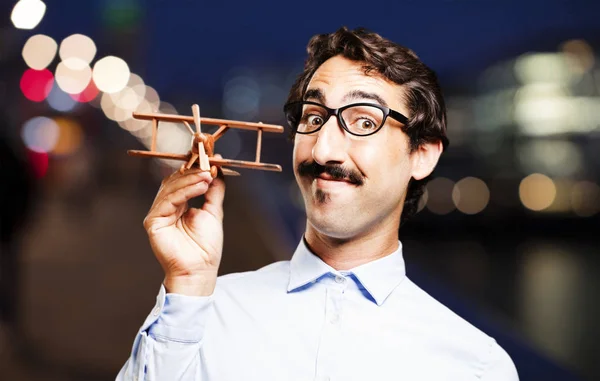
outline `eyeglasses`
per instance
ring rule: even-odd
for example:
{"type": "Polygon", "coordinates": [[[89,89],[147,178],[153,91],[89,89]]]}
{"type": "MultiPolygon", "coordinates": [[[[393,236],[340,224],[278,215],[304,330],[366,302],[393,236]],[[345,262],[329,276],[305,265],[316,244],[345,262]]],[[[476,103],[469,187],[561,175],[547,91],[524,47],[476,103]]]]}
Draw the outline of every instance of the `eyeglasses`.
{"type": "Polygon", "coordinates": [[[319,130],[329,119],[333,115],[335,115],[341,127],[349,133],[358,136],[366,136],[374,134],[379,131],[384,124],[388,116],[403,124],[408,123],[408,118],[402,114],[387,107],[375,104],[367,103],[360,103],[350,104],[337,109],[332,109],[319,103],[308,101],[298,101],[289,103],[284,106],[284,112],[290,127],[300,134],[310,134],[319,130]]]}

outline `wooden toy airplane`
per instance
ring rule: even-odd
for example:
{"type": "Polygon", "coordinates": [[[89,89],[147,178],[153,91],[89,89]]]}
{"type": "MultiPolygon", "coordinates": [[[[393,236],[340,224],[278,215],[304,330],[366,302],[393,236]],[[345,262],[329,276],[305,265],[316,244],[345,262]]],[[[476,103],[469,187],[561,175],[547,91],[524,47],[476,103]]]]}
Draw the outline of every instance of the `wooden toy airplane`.
{"type": "Polygon", "coordinates": [[[196,160],[201,171],[210,171],[212,177],[216,178],[219,167],[224,175],[240,176],[239,172],[223,167],[236,167],[281,172],[281,165],[264,163],[260,162],[260,158],[262,138],[262,131],[279,133],[283,132],[283,127],[278,125],[209,118],[201,118],[199,106],[195,103],[192,107],[193,116],[188,116],[154,113],[133,113],[133,119],[152,120],[152,137],[150,150],[128,150],[127,152],[130,156],[147,157],[180,160],[185,162],[180,168],[181,173],[193,166],[196,160]],[[257,130],[257,144],[255,161],[234,160],[214,157],[214,143],[230,128],[257,130]],[[192,135],[191,148],[187,154],[180,154],[161,152],[156,151],[157,132],[159,121],[180,122],[184,124],[192,135]],[[201,132],[201,123],[219,126],[218,130],[212,134],[201,132]],[[190,121],[195,124],[196,133],[190,125],[190,121]]]}

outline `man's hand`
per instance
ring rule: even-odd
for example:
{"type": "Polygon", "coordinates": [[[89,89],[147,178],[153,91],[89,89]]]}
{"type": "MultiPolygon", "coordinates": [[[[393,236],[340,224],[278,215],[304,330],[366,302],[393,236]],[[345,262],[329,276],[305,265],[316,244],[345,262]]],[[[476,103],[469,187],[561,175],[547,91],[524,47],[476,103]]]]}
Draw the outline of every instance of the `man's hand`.
{"type": "Polygon", "coordinates": [[[148,234],[152,249],[165,273],[164,284],[168,292],[194,296],[207,296],[213,293],[223,248],[223,202],[225,191],[225,185],[221,175],[213,180],[209,172],[202,172],[198,169],[191,169],[182,174],[178,171],[164,179],[151,208],[144,221],[144,226],[148,234]],[[188,200],[204,194],[206,201],[201,209],[189,208],[188,200]]]}

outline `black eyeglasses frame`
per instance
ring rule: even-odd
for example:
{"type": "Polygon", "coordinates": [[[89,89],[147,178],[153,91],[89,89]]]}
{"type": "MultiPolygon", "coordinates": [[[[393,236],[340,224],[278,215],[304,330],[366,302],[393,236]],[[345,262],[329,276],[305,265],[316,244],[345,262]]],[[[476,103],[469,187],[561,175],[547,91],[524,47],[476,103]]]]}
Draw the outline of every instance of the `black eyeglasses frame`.
{"type": "Polygon", "coordinates": [[[297,101],[284,104],[284,113],[286,114],[286,118],[291,128],[293,128],[295,133],[307,135],[317,132],[323,127],[332,116],[336,116],[339,125],[347,132],[352,135],[361,137],[368,136],[375,134],[384,126],[388,116],[405,125],[408,123],[409,119],[403,114],[388,107],[377,104],[364,102],[349,104],[336,109],[333,109],[319,103],[310,101],[297,101]],[[367,134],[357,134],[350,131],[345,122],[341,116],[342,111],[355,106],[371,106],[380,109],[383,113],[383,119],[380,126],[375,130],[367,134]],[[316,129],[310,132],[302,132],[298,131],[298,123],[295,123],[295,127],[291,122],[291,119],[288,115],[290,108],[299,105],[313,105],[321,107],[327,111],[327,115],[322,125],[316,129]]]}

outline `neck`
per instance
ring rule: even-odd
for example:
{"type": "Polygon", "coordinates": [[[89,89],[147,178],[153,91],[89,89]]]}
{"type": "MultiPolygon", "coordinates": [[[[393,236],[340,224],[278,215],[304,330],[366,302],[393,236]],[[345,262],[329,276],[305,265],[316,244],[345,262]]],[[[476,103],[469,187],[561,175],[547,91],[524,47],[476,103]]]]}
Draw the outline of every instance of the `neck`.
{"type": "Polygon", "coordinates": [[[318,231],[307,221],[307,229],[305,235],[305,239],[309,249],[326,263],[334,269],[342,271],[351,269],[386,256],[392,253],[398,249],[398,235],[397,224],[383,229],[377,229],[371,233],[345,239],[335,238],[318,231]]]}

